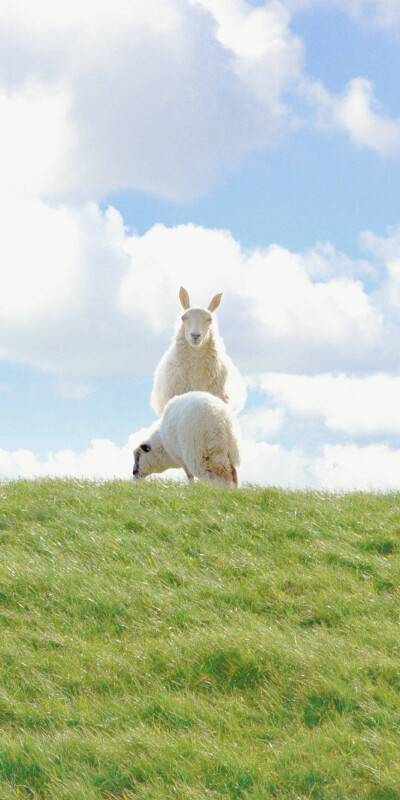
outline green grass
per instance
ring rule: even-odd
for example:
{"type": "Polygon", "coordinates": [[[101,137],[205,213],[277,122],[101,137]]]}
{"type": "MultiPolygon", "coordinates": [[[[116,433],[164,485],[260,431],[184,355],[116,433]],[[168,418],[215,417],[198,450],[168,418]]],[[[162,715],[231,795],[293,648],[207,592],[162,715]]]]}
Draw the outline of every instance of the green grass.
{"type": "Polygon", "coordinates": [[[135,485],[125,482],[48,481],[0,484],[0,800],[31,798],[38,800],[211,800],[216,799],[275,800],[397,800],[400,796],[400,633],[399,629],[400,495],[302,493],[252,487],[235,491],[199,484],[191,486],[154,482],[135,485]]]}

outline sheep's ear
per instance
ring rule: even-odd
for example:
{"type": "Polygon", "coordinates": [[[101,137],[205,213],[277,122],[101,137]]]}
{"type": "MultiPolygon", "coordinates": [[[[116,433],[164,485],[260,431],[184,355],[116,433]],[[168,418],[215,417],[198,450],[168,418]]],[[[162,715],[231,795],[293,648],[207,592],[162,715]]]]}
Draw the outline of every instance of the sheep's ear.
{"type": "Polygon", "coordinates": [[[179,293],[179,297],[182,307],[186,310],[190,308],[190,303],[189,296],[186,290],[181,285],[179,293]]]}
{"type": "Polygon", "coordinates": [[[222,292],[213,297],[208,307],[208,310],[212,312],[216,310],[219,306],[221,301],[222,296],[222,292]]]}

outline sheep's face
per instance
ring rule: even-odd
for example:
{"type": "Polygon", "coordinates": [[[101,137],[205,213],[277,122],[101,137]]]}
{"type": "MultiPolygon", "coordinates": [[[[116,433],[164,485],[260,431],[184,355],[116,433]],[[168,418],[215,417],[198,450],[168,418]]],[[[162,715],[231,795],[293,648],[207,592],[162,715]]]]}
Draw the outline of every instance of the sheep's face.
{"type": "Polygon", "coordinates": [[[134,457],[133,478],[136,480],[142,480],[155,471],[153,462],[154,460],[153,452],[150,444],[146,442],[142,444],[134,450],[134,457]]]}
{"type": "Polygon", "coordinates": [[[195,348],[199,348],[207,341],[212,325],[212,315],[210,311],[200,308],[189,308],[182,316],[182,320],[184,327],[185,338],[191,347],[195,348]]]}
{"type": "Polygon", "coordinates": [[[134,455],[133,478],[136,480],[141,480],[153,473],[158,473],[162,472],[170,466],[167,455],[160,438],[158,432],[153,432],[151,437],[134,450],[134,455]]]}

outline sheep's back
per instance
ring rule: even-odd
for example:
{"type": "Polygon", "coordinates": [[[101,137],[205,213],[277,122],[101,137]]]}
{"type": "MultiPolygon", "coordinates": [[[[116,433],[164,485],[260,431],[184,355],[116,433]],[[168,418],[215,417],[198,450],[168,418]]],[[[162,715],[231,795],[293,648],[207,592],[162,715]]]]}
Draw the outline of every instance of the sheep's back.
{"type": "Polygon", "coordinates": [[[212,454],[214,459],[223,462],[228,455],[235,467],[240,465],[240,459],[236,421],[226,404],[218,398],[206,392],[194,391],[172,399],[165,408],[160,429],[160,433],[164,446],[171,458],[184,464],[195,474],[201,473],[205,455],[212,454]]]}

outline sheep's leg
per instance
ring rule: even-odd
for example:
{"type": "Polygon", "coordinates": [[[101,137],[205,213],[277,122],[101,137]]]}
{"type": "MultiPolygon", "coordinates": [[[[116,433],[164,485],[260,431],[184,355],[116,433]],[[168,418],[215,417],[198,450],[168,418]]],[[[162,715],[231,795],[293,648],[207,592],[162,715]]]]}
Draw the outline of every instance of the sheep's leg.
{"type": "Polygon", "coordinates": [[[231,464],[231,474],[233,483],[235,487],[238,487],[239,484],[238,475],[236,468],[231,464]]]}
{"type": "Polygon", "coordinates": [[[194,481],[194,477],[192,473],[184,466],[183,468],[187,477],[190,483],[194,481]]]}

